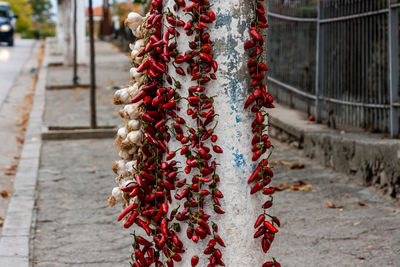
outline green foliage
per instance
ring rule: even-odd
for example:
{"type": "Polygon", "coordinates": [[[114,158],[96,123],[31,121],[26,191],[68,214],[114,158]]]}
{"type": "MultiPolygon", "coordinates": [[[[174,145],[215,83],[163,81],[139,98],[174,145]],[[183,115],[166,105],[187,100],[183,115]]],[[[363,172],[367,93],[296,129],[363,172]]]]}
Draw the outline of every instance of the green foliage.
{"type": "Polygon", "coordinates": [[[46,23],[50,22],[51,18],[51,11],[52,5],[50,1],[51,0],[28,0],[30,4],[32,7],[33,13],[33,17],[36,22],[42,23],[46,23]]]}
{"type": "Polygon", "coordinates": [[[6,0],[10,5],[13,12],[14,13],[18,15],[19,17],[17,20],[16,27],[16,31],[19,32],[24,32],[28,30],[31,27],[32,23],[32,17],[31,19],[32,12],[32,8],[28,1],[26,0],[6,0]]]}

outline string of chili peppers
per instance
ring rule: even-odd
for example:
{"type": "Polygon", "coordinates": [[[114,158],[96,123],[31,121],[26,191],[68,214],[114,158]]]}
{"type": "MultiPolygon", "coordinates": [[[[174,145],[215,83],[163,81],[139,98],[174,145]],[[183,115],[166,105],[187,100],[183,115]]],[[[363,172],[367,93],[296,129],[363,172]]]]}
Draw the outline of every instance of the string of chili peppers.
{"type": "MultiPolygon", "coordinates": [[[[135,150],[129,150],[123,158],[120,154],[124,164],[127,160],[130,164],[130,170],[126,172],[119,167],[123,165],[119,161],[114,167],[118,175],[117,182],[122,180],[120,176],[127,177],[126,182],[119,184],[120,195],[125,203],[125,208],[117,220],[126,219],[123,227],[128,228],[135,224],[142,228],[148,236],[153,237],[151,242],[145,237],[134,234],[135,241],[133,245],[132,266],[150,266],[154,263],[156,267],[166,266],[161,262],[162,254],[166,260],[165,265],[169,267],[182,260],[180,254],[184,252],[182,243],[176,234],[179,229],[179,224],[173,222],[176,210],[172,210],[168,219],[168,211],[172,200],[171,191],[175,189],[176,175],[178,170],[176,161],[163,161],[164,156],[170,153],[166,144],[170,139],[166,122],[170,116],[175,116],[177,96],[172,88],[163,87],[164,73],[168,72],[166,63],[170,60],[166,49],[169,39],[169,34],[162,35],[161,31],[163,24],[163,0],[153,0],[150,14],[145,18],[141,18],[138,14],[130,13],[126,23],[137,37],[145,39],[138,40],[132,48],[131,55],[134,67],[130,70],[134,82],[133,86],[138,90],[128,89],[117,92],[113,101],[120,104],[126,104],[126,100],[131,99],[131,103],[124,107],[134,107],[136,112],[134,117],[123,118],[129,119],[124,128],[132,124],[136,125],[135,140],[129,140],[130,131],[127,135],[128,141],[135,141],[135,150]],[[131,122],[132,118],[139,122],[139,124],[131,122]]],[[[119,197],[114,192],[119,190],[113,190],[114,198],[119,197]]]]}
{"type": "MultiPolygon", "coordinates": [[[[208,235],[212,235],[204,254],[209,255],[209,266],[225,265],[222,260],[222,252],[216,245],[225,246],[224,242],[218,234],[218,225],[209,221],[211,216],[204,209],[207,197],[212,199],[215,212],[221,214],[225,213],[220,207],[219,198],[224,197],[218,187],[219,177],[216,171],[217,162],[212,159],[211,149],[207,143],[210,138],[212,143],[218,141],[214,131],[217,124],[214,120],[216,116],[212,97],[208,97],[205,93],[207,83],[216,78],[215,73],[219,67],[212,55],[212,43],[209,33],[205,32],[208,27],[206,23],[211,23],[216,20],[215,15],[210,9],[210,3],[206,0],[192,0],[193,4],[187,7],[183,0],[175,1],[174,11],[178,11],[181,6],[184,11],[192,17],[183,27],[188,36],[195,35],[194,41],[189,42],[189,49],[183,56],[175,48],[176,53],[173,65],[177,74],[186,76],[186,72],[192,76],[191,80],[196,81],[196,85],[189,87],[187,100],[188,104],[187,115],[192,117],[196,127],[192,127],[185,123],[180,124],[176,122],[173,126],[175,138],[182,143],[180,154],[186,158],[185,174],[189,175],[194,172],[190,183],[183,179],[176,186],[182,189],[175,194],[175,199],[180,200],[184,199],[184,209],[176,214],[177,221],[188,222],[187,237],[196,243],[201,239],[205,239],[208,235]],[[187,71],[178,65],[187,63],[187,71]],[[186,134],[182,129],[181,125],[187,128],[186,134]],[[208,189],[203,188],[207,185],[208,189]],[[213,123],[213,127],[209,128],[213,123]]],[[[222,149],[218,145],[212,144],[213,153],[223,153],[222,149]]],[[[199,261],[199,256],[192,256],[191,265],[196,266],[199,261]]],[[[169,22],[175,23],[175,16],[168,14],[169,22]]],[[[176,20],[176,25],[181,24],[180,20],[176,20]]]]}
{"type": "MultiPolygon", "coordinates": [[[[252,139],[252,150],[253,154],[252,161],[258,161],[272,146],[267,133],[268,129],[268,124],[265,119],[268,115],[264,108],[274,108],[273,101],[273,97],[267,91],[265,83],[265,76],[264,72],[268,71],[268,66],[264,63],[263,52],[264,39],[261,32],[268,27],[266,16],[266,12],[263,5],[264,0],[255,0],[255,17],[251,24],[250,33],[251,39],[245,43],[244,48],[250,51],[250,59],[248,63],[249,72],[252,80],[251,85],[253,92],[247,99],[244,106],[245,109],[251,106],[251,112],[255,113],[255,118],[252,124],[252,132],[254,135],[252,139]]],[[[268,166],[268,162],[271,152],[268,157],[261,160],[248,180],[248,184],[256,183],[252,187],[250,193],[254,194],[261,191],[265,195],[269,196],[269,199],[262,205],[263,213],[259,215],[254,225],[257,230],[254,235],[255,239],[261,237],[261,246],[264,253],[268,252],[278,230],[275,226],[281,226],[278,218],[269,214],[266,210],[271,207],[273,203],[273,199],[272,195],[275,191],[274,187],[269,185],[273,176],[273,171],[268,166]]],[[[264,263],[262,267],[280,267],[280,265],[274,258],[264,263]]]]}

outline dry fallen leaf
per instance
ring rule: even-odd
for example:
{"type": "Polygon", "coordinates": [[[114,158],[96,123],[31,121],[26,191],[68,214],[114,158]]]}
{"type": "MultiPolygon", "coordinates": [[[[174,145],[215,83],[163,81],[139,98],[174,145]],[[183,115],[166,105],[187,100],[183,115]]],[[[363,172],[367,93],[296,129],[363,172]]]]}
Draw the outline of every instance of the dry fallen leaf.
{"type": "Polygon", "coordinates": [[[8,191],[4,190],[3,189],[0,193],[0,194],[3,198],[7,198],[11,196],[11,195],[8,191]]]}
{"type": "Polygon", "coordinates": [[[369,206],[364,202],[360,201],[359,200],[358,205],[364,207],[369,206]]]}
{"type": "Polygon", "coordinates": [[[16,170],[17,169],[17,165],[11,165],[7,167],[6,170],[11,171],[16,170]]]}
{"type": "Polygon", "coordinates": [[[295,163],[294,163],[289,166],[291,170],[292,169],[303,169],[304,167],[304,163],[302,162],[297,162],[295,163]]]}
{"type": "Polygon", "coordinates": [[[19,136],[17,136],[16,139],[18,143],[23,144],[24,142],[24,138],[19,136]]]}
{"type": "Polygon", "coordinates": [[[305,166],[303,162],[296,162],[292,163],[287,161],[280,160],[282,161],[270,161],[269,164],[272,165],[283,165],[287,166],[291,169],[301,169],[305,167],[305,166]]]}
{"type": "Polygon", "coordinates": [[[14,159],[18,160],[22,157],[19,155],[15,156],[14,155],[14,159]]]}
{"type": "Polygon", "coordinates": [[[328,202],[325,206],[329,208],[341,209],[345,207],[344,206],[333,204],[332,202],[328,202]]]}
{"type": "Polygon", "coordinates": [[[360,225],[360,222],[355,222],[353,225],[355,226],[360,225]]]}
{"type": "Polygon", "coordinates": [[[0,217],[0,227],[4,226],[3,225],[3,223],[5,219],[4,217],[0,217]]]}
{"type": "Polygon", "coordinates": [[[348,198],[350,196],[348,195],[350,194],[346,193],[345,192],[344,197],[348,198]]]}
{"type": "Polygon", "coordinates": [[[290,186],[287,184],[282,184],[275,186],[275,190],[278,191],[282,191],[289,188],[290,186]]]}
{"type": "Polygon", "coordinates": [[[297,191],[303,191],[316,192],[316,190],[313,190],[311,184],[307,184],[304,180],[298,180],[300,181],[296,181],[292,186],[290,186],[287,184],[282,184],[275,186],[276,191],[281,191],[286,190],[286,192],[297,191]]]}

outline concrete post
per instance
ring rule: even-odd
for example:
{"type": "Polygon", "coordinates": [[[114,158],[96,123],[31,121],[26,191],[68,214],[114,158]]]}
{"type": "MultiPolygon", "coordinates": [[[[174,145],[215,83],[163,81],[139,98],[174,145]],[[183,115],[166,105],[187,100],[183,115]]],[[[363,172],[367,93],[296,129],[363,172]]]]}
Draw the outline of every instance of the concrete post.
{"type": "Polygon", "coordinates": [[[80,64],[87,64],[88,60],[86,50],[86,30],[85,9],[85,1],[81,1],[77,1],[77,23],[76,21],[77,27],[77,63],[80,64]]]}
{"type": "Polygon", "coordinates": [[[64,41],[65,36],[64,35],[64,29],[65,17],[64,19],[65,13],[65,0],[58,0],[57,3],[57,15],[56,32],[56,36],[57,40],[58,48],[60,51],[63,51],[64,41]]]}
{"type": "MultiPolygon", "coordinates": [[[[222,206],[226,213],[222,215],[216,215],[211,211],[213,221],[217,222],[219,226],[219,232],[227,245],[223,252],[223,260],[227,266],[261,266],[273,253],[274,249],[279,243],[279,239],[273,244],[268,256],[263,253],[261,247],[261,239],[253,240],[254,231],[253,224],[262,210],[261,206],[267,199],[260,196],[262,194],[250,195],[250,188],[247,184],[247,180],[255,166],[251,159],[251,141],[252,137],[251,126],[254,117],[252,113],[243,109],[245,100],[250,94],[250,82],[247,66],[248,56],[244,49],[244,42],[250,39],[249,34],[250,22],[254,13],[256,1],[230,0],[212,0],[212,10],[217,14],[217,21],[208,31],[211,35],[211,39],[215,41],[214,56],[219,64],[220,68],[217,74],[218,79],[207,85],[207,96],[216,96],[215,101],[216,113],[220,114],[216,130],[219,145],[223,148],[224,153],[217,156],[216,160],[220,165],[217,170],[221,178],[221,182],[219,187],[225,196],[222,200],[222,206]]],[[[207,247],[206,241],[196,244],[186,239],[185,226],[181,237],[185,242],[186,251],[183,261],[179,266],[190,266],[190,257],[197,254],[201,259],[199,266],[207,266],[207,260],[201,252],[207,247]]],[[[193,39],[193,36],[187,37],[183,31],[178,39],[178,46],[180,51],[188,51],[188,41],[193,39]]],[[[187,79],[179,79],[185,89],[194,84],[187,79]]],[[[166,5],[165,10],[169,7],[172,11],[173,0],[165,0],[166,5]]],[[[186,90],[180,90],[181,96],[187,96],[186,90]]],[[[171,143],[171,150],[181,146],[171,143]]],[[[184,162],[184,159],[177,157],[177,161],[184,162]]],[[[185,105],[183,105],[181,114],[185,112],[185,105]]],[[[188,117],[187,122],[193,121],[188,117]]],[[[181,19],[184,13],[180,13],[181,19]]]]}
{"type": "MultiPolygon", "coordinates": [[[[74,13],[74,1],[68,0],[58,0],[57,5],[58,3],[57,12],[58,17],[57,26],[57,38],[60,50],[64,56],[64,61],[66,65],[73,65],[74,45],[73,39],[74,13]]],[[[77,27],[77,64],[87,64],[86,47],[86,32],[85,9],[85,1],[77,1],[77,19],[76,23],[77,27]]]]}
{"type": "MultiPolygon", "coordinates": [[[[87,64],[86,53],[86,33],[85,10],[85,5],[84,1],[76,1],[77,7],[76,28],[77,26],[77,64],[87,64]]],[[[73,64],[74,46],[73,34],[74,20],[73,22],[74,16],[74,5],[75,1],[68,0],[69,9],[68,10],[68,36],[66,42],[67,47],[66,56],[66,62],[69,66],[73,64]]]]}

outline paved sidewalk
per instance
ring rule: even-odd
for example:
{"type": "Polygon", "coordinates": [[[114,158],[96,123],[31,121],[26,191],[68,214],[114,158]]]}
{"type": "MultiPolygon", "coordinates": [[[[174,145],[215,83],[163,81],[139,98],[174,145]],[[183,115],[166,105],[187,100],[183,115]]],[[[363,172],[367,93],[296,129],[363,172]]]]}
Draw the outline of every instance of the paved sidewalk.
{"type": "MultiPolygon", "coordinates": [[[[306,168],[294,171],[286,166],[276,166],[276,174],[275,185],[282,184],[292,185],[299,180],[304,180],[316,192],[302,191],[280,192],[275,195],[276,205],[273,210],[282,220],[282,227],[271,252],[282,262],[283,266],[293,267],[306,266],[394,266],[400,262],[400,208],[393,205],[376,191],[356,184],[348,177],[334,172],[298,155],[280,144],[273,155],[272,161],[304,162],[306,168]],[[336,209],[325,207],[328,202],[344,207],[336,209]],[[365,201],[365,208],[357,203],[365,201]]],[[[112,175],[110,164],[116,157],[111,138],[100,140],[58,141],[44,142],[39,174],[39,193],[36,235],[34,242],[34,258],[35,266],[127,266],[129,261],[131,239],[128,234],[115,219],[118,215],[118,208],[111,209],[106,207],[106,197],[113,185],[112,175]]]]}
{"type": "Polygon", "coordinates": [[[117,156],[114,151],[112,139],[89,140],[53,141],[44,142],[41,153],[42,157],[40,167],[38,181],[40,190],[37,205],[37,212],[36,235],[33,241],[33,258],[34,266],[127,266],[130,258],[132,239],[129,235],[130,231],[125,231],[120,223],[115,222],[119,212],[119,208],[107,208],[107,197],[114,186],[113,173],[110,167],[112,162],[117,156]]]}
{"type": "MultiPolygon", "coordinates": [[[[44,126],[53,127],[71,128],[76,127],[86,127],[90,126],[89,88],[84,88],[80,87],[73,89],[63,88],[62,85],[72,85],[72,68],[61,66],[50,66],[47,78],[46,87],[50,88],[58,85],[59,89],[46,90],[46,110],[44,116],[44,126]]],[[[96,83],[97,87],[96,94],[98,126],[115,126],[120,120],[118,113],[118,108],[114,106],[112,102],[115,89],[122,88],[128,85],[129,81],[129,76],[130,62],[126,55],[117,51],[115,47],[106,42],[96,41],[96,83]]],[[[88,84],[89,78],[89,73],[88,66],[79,66],[78,71],[80,78],[80,83],[84,84],[88,84]]],[[[56,49],[54,47],[50,47],[51,51],[56,49]]],[[[50,44],[55,47],[55,42],[50,44]]]]}

